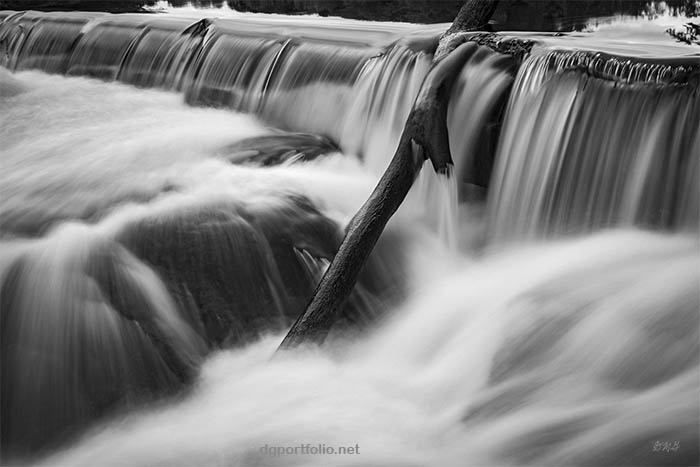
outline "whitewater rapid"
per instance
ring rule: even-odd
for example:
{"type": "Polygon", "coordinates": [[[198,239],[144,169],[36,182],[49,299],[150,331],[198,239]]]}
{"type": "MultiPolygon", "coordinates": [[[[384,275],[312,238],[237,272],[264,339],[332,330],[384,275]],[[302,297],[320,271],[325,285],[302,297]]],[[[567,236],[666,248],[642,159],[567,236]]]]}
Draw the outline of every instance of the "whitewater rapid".
{"type": "Polygon", "coordinates": [[[698,234],[698,91],[680,81],[697,66],[689,48],[655,39],[639,61],[572,49],[581,44],[619,54],[640,50],[643,33],[621,38],[603,26],[601,35],[543,36],[523,63],[480,46],[458,76],[447,115],[455,176],[439,178],[426,166],[376,247],[345,310],[322,348],[308,347],[274,354],[286,331],[301,311],[341,241],[345,226],[371,192],[393,152],[404,121],[432,58],[425,45],[443,26],[383,25],[332,19],[242,16],[230,11],[213,21],[206,41],[188,27],[207,13],[184,11],[173,16],[18,15],[2,22],[11,43],[0,67],[0,297],[2,304],[2,394],[4,461],[17,465],[698,465],[700,407],[700,240],[698,234]],[[353,447],[353,454],[271,453],[301,446],[353,447]],[[671,50],[676,62],[654,62],[671,50]]]}
{"type": "MultiPolygon", "coordinates": [[[[641,464],[653,459],[681,464],[692,457],[697,438],[699,248],[697,234],[664,234],[622,229],[566,240],[539,242],[526,247],[464,249],[456,256],[440,236],[409,212],[397,217],[391,227],[405,234],[409,260],[403,272],[391,268],[386,274],[406,274],[410,287],[404,304],[393,310],[384,324],[361,339],[326,349],[302,349],[271,357],[284,334],[271,334],[241,349],[218,351],[208,357],[190,390],[152,405],[136,404],[95,424],[80,441],[41,461],[42,465],[349,465],[385,464],[438,465],[546,465],[641,464]],[[265,455],[261,447],[302,445],[359,446],[359,455],[265,455]],[[656,442],[680,442],[680,451],[654,451],[656,442]]],[[[252,118],[227,111],[186,107],[176,95],[89,80],[25,72],[3,76],[2,106],[3,173],[2,178],[4,225],[2,276],[13,258],[28,252],[41,255],[35,264],[51,277],[74,262],[81,250],[115,237],[128,223],[228,201],[269,208],[295,193],[307,196],[332,218],[343,225],[368,194],[376,176],[352,158],[338,154],[310,162],[267,168],[231,165],[218,150],[243,137],[265,135],[271,131],[252,118]],[[31,240],[32,225],[54,225],[31,240]]],[[[484,229],[483,209],[461,207],[464,218],[451,225],[462,233],[484,229]]],[[[144,269],[139,280],[147,287],[159,287],[160,280],[144,269]]],[[[59,300],[61,294],[49,287],[45,300],[59,300]]]]}
{"type": "Polygon", "coordinates": [[[692,461],[697,443],[698,399],[698,239],[620,230],[504,253],[445,269],[446,261],[419,269],[436,273],[413,292],[410,302],[395,312],[392,320],[366,338],[331,352],[307,348],[272,357],[282,335],[270,336],[244,350],[219,352],[208,359],[192,392],[180,400],[139,413],[118,417],[94,430],[76,447],[47,459],[42,465],[474,465],[643,465],[649,462],[682,464],[692,461]],[[333,446],[360,445],[360,455],[283,455],[278,457],[260,454],[265,445],[285,447],[305,444],[333,446]],[[678,452],[654,452],[655,442],[677,442],[682,446],[678,452]]]}

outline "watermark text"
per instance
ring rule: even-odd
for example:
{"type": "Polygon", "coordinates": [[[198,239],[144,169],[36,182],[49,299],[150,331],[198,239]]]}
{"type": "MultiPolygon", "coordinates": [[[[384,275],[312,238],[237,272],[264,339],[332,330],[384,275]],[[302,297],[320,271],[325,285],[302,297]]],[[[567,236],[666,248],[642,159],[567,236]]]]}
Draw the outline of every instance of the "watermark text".
{"type": "Polygon", "coordinates": [[[331,446],[324,444],[312,444],[308,443],[304,444],[283,446],[272,446],[267,444],[259,448],[259,452],[263,455],[275,457],[286,455],[356,455],[360,454],[360,448],[358,444],[353,445],[331,446]]]}

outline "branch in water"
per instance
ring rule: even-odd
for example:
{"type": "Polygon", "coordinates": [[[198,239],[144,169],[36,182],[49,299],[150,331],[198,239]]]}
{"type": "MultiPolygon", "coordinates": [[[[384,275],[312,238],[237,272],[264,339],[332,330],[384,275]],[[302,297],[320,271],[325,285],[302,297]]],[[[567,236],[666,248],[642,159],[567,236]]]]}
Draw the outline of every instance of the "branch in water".
{"type": "Polygon", "coordinates": [[[435,171],[446,174],[452,163],[447,136],[447,105],[454,80],[464,64],[477,48],[476,44],[468,43],[462,45],[443,59],[435,63],[426,77],[404,128],[398,147],[392,160],[370,197],[350,222],[345,238],[331,264],[318,286],[304,314],[297,319],[279,348],[289,348],[304,343],[322,343],[354,287],[360,272],[389,219],[396,211],[408,193],[426,158],[430,158],[435,171]]]}
{"type": "Polygon", "coordinates": [[[389,166],[381,178],[370,197],[351,221],[339,250],[320,282],[306,310],[293,325],[281,344],[280,349],[290,348],[304,343],[323,343],[338,314],[352,292],[360,272],[388,221],[406,197],[425,160],[429,158],[436,172],[447,175],[452,164],[447,128],[447,108],[452,87],[457,75],[478,46],[473,43],[450,42],[449,38],[465,31],[484,29],[498,4],[498,0],[466,0],[452,25],[442,37],[433,64],[424,80],[405,125],[397,148],[389,166]]]}

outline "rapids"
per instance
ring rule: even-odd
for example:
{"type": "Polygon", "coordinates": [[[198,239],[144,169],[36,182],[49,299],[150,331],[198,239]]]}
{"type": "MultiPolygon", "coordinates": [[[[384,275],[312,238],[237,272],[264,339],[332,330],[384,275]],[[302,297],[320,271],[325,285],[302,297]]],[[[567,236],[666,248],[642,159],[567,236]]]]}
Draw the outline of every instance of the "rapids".
{"type": "Polygon", "coordinates": [[[607,25],[567,36],[504,34],[503,40],[533,40],[531,51],[519,59],[482,44],[462,69],[450,98],[448,121],[454,164],[451,177],[437,177],[427,165],[379,242],[325,345],[273,354],[291,323],[300,314],[342,239],[344,227],[365,200],[388,163],[444,25],[383,24],[327,18],[256,15],[189,8],[151,15],[0,12],[0,295],[2,334],[2,461],[13,465],[697,465],[700,461],[700,214],[700,55],[694,47],[671,42],[657,19],[644,35],[637,20],[627,20],[616,33],[607,25]],[[277,453],[269,449],[324,445],[325,453],[277,453]],[[357,446],[355,454],[327,454],[341,446],[357,446]]]}
{"type": "Polygon", "coordinates": [[[44,465],[331,465],[644,465],[653,464],[692,465],[697,458],[698,420],[698,257],[696,239],[628,231],[598,234],[593,237],[532,247],[461,266],[445,275],[444,265],[427,265],[431,272],[444,268],[415,291],[413,300],[395,314],[397,318],[365,340],[343,349],[333,358],[317,350],[298,351],[269,361],[281,336],[272,336],[240,352],[223,352],[210,357],[192,394],[180,403],[124,418],[98,429],[75,449],[48,459],[44,465]],[[307,443],[334,446],[359,444],[360,456],[263,456],[259,449],[264,446],[294,446],[307,443]],[[655,441],[679,441],[683,453],[653,452],[655,441]]]}

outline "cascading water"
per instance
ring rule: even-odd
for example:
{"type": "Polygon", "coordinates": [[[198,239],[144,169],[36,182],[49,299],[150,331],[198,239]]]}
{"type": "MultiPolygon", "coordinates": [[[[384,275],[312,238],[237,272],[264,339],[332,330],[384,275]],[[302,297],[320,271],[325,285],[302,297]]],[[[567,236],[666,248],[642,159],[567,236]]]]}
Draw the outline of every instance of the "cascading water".
{"type": "Polygon", "coordinates": [[[416,53],[406,46],[400,44],[386,53],[367,62],[368,72],[362,76],[356,87],[357,98],[348,112],[347,122],[341,140],[346,150],[360,156],[369,167],[379,172],[386,168],[400,137],[403,125],[409,113],[413,98],[417,95],[423,78],[428,71],[431,57],[426,54],[416,53]]]}
{"type": "Polygon", "coordinates": [[[673,84],[693,66],[697,67],[697,58],[687,59],[687,66],[674,66],[636,60],[600,57],[591,53],[554,50],[534,52],[521,69],[510,102],[492,188],[490,234],[495,241],[582,232],[618,225],[658,226],[671,229],[684,228],[697,231],[699,207],[700,101],[697,82],[673,84]]]}
{"type": "Polygon", "coordinates": [[[0,270],[3,462],[65,465],[697,465],[700,413],[700,246],[698,241],[700,146],[697,50],[650,33],[636,43],[635,30],[554,37],[539,34],[524,58],[504,52],[510,36],[478,48],[456,78],[448,112],[453,177],[437,178],[427,166],[380,240],[323,348],[298,349],[270,358],[289,325],[300,314],[342,239],[344,226],[366,198],[389,161],[444,26],[384,25],[333,19],[243,15],[227,10],[221,19],[189,10],[160,15],[0,12],[0,270]],[[270,449],[325,445],[324,452],[271,453],[270,449]],[[326,448],[357,445],[356,455],[329,454],[326,448]]]}

